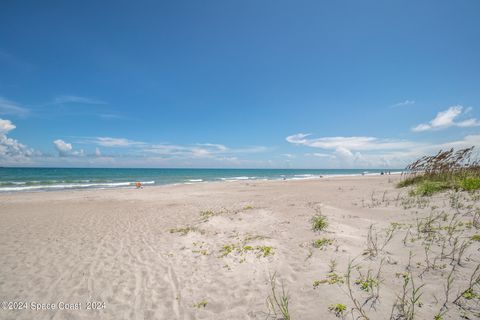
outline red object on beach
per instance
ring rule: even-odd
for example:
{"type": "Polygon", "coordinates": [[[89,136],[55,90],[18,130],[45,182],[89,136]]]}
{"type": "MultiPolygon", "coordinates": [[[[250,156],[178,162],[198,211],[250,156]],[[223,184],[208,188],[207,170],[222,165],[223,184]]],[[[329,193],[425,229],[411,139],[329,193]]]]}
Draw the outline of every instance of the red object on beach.
{"type": "Polygon", "coordinates": [[[135,184],[137,188],[141,188],[142,186],[141,182],[136,182],[135,184]]]}

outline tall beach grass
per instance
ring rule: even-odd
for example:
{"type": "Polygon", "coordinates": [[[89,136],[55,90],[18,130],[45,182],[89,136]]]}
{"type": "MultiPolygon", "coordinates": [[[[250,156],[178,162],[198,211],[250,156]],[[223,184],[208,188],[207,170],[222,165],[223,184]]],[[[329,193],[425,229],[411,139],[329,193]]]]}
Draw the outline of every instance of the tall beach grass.
{"type": "Polygon", "coordinates": [[[452,149],[445,151],[439,151],[436,155],[430,156],[425,156],[408,165],[403,180],[398,183],[398,187],[414,186],[410,193],[413,195],[419,195],[426,196],[449,189],[470,191],[474,191],[480,189],[480,164],[479,160],[472,157],[474,148],[473,146],[468,148],[457,150],[452,149]]]}

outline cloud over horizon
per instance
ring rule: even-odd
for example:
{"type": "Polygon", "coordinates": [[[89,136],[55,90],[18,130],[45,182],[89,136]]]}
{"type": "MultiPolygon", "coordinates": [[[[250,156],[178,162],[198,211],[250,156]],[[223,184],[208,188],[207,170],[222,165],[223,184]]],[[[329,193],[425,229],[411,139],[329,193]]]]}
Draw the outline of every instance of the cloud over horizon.
{"type": "Polygon", "coordinates": [[[24,163],[29,162],[31,157],[35,155],[35,151],[33,149],[29,148],[21,143],[15,139],[10,138],[6,135],[17,127],[10,120],[2,119],[0,118],[0,158],[1,162],[6,164],[13,163],[24,163]]]}

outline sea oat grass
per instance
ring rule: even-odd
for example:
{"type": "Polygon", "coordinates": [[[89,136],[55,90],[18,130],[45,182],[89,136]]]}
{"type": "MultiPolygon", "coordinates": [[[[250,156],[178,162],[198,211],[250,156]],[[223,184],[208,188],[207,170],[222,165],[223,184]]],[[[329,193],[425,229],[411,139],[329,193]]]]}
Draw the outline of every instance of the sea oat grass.
{"type": "Polygon", "coordinates": [[[470,191],[480,190],[480,162],[471,158],[474,146],[469,148],[462,149],[455,152],[453,148],[447,151],[441,151],[433,156],[426,156],[419,159],[407,166],[405,178],[396,185],[400,188],[414,186],[409,195],[416,196],[428,196],[448,189],[470,191]]]}

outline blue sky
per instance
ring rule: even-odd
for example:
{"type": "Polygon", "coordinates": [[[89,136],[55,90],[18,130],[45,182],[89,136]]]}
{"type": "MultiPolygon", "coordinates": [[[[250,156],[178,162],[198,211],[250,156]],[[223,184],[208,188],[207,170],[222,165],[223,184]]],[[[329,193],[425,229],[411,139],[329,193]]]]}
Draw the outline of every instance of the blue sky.
{"type": "Polygon", "coordinates": [[[402,167],[416,157],[442,148],[480,145],[480,77],[480,1],[257,1],[233,1],[3,1],[0,13],[0,165],[33,166],[190,167],[335,168],[402,167]]]}

